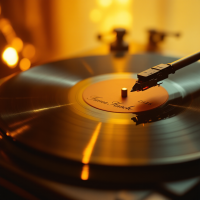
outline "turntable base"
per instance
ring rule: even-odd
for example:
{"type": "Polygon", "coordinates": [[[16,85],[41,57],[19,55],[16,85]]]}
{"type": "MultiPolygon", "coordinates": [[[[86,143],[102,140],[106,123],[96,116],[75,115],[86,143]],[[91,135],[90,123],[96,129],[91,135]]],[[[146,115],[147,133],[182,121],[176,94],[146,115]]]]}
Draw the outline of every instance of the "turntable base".
{"type": "MultiPolygon", "coordinates": [[[[60,196],[71,196],[75,199],[95,199],[102,194],[108,195],[107,190],[113,190],[113,198],[106,199],[122,199],[122,192],[118,195],[117,191],[124,190],[131,192],[125,195],[136,195],[136,190],[148,191],[153,194],[160,193],[172,199],[178,196],[185,196],[185,192],[200,182],[199,168],[200,164],[200,91],[200,70],[199,63],[194,64],[189,67],[181,70],[163,81],[162,87],[157,87],[141,92],[129,92],[134,83],[137,73],[160,63],[170,63],[176,58],[148,54],[144,55],[129,55],[121,65],[119,58],[115,58],[111,55],[69,59],[47,64],[33,68],[10,78],[3,83],[0,88],[0,127],[1,131],[0,140],[0,186],[2,186],[1,177],[22,188],[40,199],[61,199],[60,196]],[[93,95],[101,96],[108,102],[116,101],[121,103],[128,102],[127,107],[132,106],[134,101],[142,100],[147,103],[142,105],[140,110],[127,110],[132,112],[113,111],[94,105],[90,105],[89,98],[93,95]],[[170,183],[183,185],[187,181],[188,187],[183,189],[183,193],[177,195],[172,191],[170,183]],[[124,86],[129,90],[126,98],[121,98],[121,90],[124,86]],[[155,101],[150,100],[151,94],[146,95],[148,91],[155,95],[155,101]],[[87,194],[95,194],[95,198],[84,198],[87,194]],[[84,169],[89,173],[83,178],[82,173],[84,169]],[[155,109],[144,109],[145,106],[150,108],[155,104],[155,109]],[[138,125],[132,118],[138,117],[138,125]],[[108,91],[109,95],[100,92],[108,91]],[[91,70],[84,66],[90,66],[91,70]],[[93,191],[99,191],[98,195],[93,191]]],[[[136,199],[146,199],[145,195],[136,199]]],[[[148,198],[151,194],[144,193],[148,198]]]]}

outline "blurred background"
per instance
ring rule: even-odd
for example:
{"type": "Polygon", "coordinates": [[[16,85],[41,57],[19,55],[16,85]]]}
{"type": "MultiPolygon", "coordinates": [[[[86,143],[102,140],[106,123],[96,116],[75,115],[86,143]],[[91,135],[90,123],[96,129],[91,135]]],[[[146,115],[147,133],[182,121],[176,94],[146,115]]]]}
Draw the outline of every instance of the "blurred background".
{"type": "Polygon", "coordinates": [[[199,24],[200,16],[200,0],[99,0],[72,0],[6,0],[0,0],[0,78],[4,77],[15,72],[27,70],[31,67],[44,63],[77,56],[105,54],[109,54],[109,44],[115,40],[115,34],[111,33],[114,28],[125,28],[127,32],[124,38],[129,45],[129,53],[133,54],[150,51],[166,55],[177,56],[183,56],[194,52],[200,50],[200,28],[199,24]],[[102,41],[97,39],[97,34],[101,34],[102,41]]]}

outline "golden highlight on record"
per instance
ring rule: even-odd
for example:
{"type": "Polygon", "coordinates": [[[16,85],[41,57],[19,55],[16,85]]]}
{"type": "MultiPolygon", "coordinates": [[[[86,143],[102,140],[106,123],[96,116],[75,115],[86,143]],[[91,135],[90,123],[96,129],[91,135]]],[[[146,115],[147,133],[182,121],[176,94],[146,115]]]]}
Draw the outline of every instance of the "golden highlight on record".
{"type": "Polygon", "coordinates": [[[83,180],[87,180],[89,177],[89,166],[87,164],[89,163],[91,155],[93,151],[93,149],[95,144],[100,131],[102,123],[100,122],[99,122],[93,133],[91,138],[90,139],[90,140],[83,153],[82,163],[84,164],[82,170],[81,175],[81,179],[83,180]]]}
{"type": "MultiPolygon", "coordinates": [[[[0,139],[1,143],[0,156],[0,184],[5,185],[9,196],[30,199],[98,199],[130,199],[136,197],[140,199],[164,199],[168,198],[191,199],[196,195],[200,178],[199,170],[200,154],[200,86],[199,82],[200,66],[198,62],[179,73],[173,73],[185,65],[200,59],[200,52],[197,53],[170,63],[175,58],[156,54],[135,54],[124,57],[123,61],[110,55],[102,56],[82,57],[59,60],[33,68],[26,72],[14,73],[7,77],[0,79],[0,139]],[[161,59],[170,64],[162,64],[146,69],[161,59]],[[137,75],[128,71],[138,71],[138,69],[145,69],[137,75]],[[169,79],[172,73],[173,79],[169,79]],[[41,186],[42,192],[38,191],[41,186]]],[[[3,55],[3,61],[12,64],[17,60],[17,69],[25,70],[30,67],[35,48],[30,48],[24,47],[18,38],[10,47],[5,47],[3,55]],[[23,47],[19,55],[18,50],[23,47]]]]}

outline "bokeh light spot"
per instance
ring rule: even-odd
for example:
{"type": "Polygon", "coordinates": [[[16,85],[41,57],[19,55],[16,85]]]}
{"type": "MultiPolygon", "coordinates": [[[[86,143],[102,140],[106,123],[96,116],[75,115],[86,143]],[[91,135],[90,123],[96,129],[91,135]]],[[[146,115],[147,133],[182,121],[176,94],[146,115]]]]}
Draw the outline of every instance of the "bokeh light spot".
{"type": "Polygon", "coordinates": [[[125,10],[122,10],[113,14],[108,15],[104,20],[101,27],[102,31],[106,32],[110,31],[114,28],[119,27],[127,29],[130,29],[132,26],[133,18],[130,12],[129,12],[125,10]]]}
{"type": "Polygon", "coordinates": [[[22,71],[28,70],[30,68],[31,64],[30,60],[28,58],[24,58],[20,61],[19,66],[22,71]]]}
{"type": "Polygon", "coordinates": [[[115,26],[120,26],[130,28],[132,24],[132,15],[127,11],[120,11],[122,12],[118,12],[115,17],[115,26]]]}
{"type": "Polygon", "coordinates": [[[111,31],[114,27],[114,25],[113,21],[114,21],[112,16],[108,16],[104,21],[102,25],[102,31],[107,32],[111,31]]]}
{"type": "Polygon", "coordinates": [[[35,55],[35,51],[36,53],[35,47],[31,44],[26,44],[23,49],[22,52],[23,57],[25,57],[29,59],[33,58],[35,55]]]}
{"type": "Polygon", "coordinates": [[[117,3],[121,4],[126,5],[131,1],[129,0],[116,0],[117,2],[117,3]]]}
{"type": "Polygon", "coordinates": [[[99,22],[100,21],[102,16],[101,12],[97,9],[93,9],[90,13],[90,19],[94,22],[99,22]]]}
{"type": "Polygon", "coordinates": [[[16,37],[12,40],[11,46],[12,44],[12,47],[16,49],[18,53],[19,52],[23,49],[23,42],[20,38],[16,37]]]}
{"type": "Polygon", "coordinates": [[[4,26],[9,24],[9,21],[7,19],[3,18],[1,19],[0,20],[0,24],[1,28],[4,26]]]}
{"type": "Polygon", "coordinates": [[[9,47],[5,49],[2,55],[2,58],[5,63],[11,68],[14,68],[15,67],[17,63],[19,58],[18,55],[17,51],[13,48],[11,47],[9,47]]]}
{"type": "Polygon", "coordinates": [[[109,7],[112,3],[113,0],[99,0],[97,1],[100,6],[105,7],[109,7]]]}
{"type": "Polygon", "coordinates": [[[7,25],[4,25],[1,29],[2,32],[7,35],[11,33],[13,30],[10,24],[5,24],[7,25]]]}

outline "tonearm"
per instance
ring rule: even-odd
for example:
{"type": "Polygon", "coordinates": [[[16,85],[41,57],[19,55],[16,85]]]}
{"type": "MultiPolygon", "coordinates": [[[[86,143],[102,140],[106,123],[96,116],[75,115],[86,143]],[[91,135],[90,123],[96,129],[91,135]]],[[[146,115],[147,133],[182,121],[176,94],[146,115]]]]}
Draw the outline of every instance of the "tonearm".
{"type": "Polygon", "coordinates": [[[162,84],[163,83],[159,82],[167,78],[169,74],[173,74],[176,71],[190,64],[199,60],[200,58],[200,52],[198,52],[182,58],[171,63],[165,64],[160,64],[137,74],[138,79],[135,84],[132,88],[131,92],[138,91],[143,91],[155,86],[162,84]]]}

